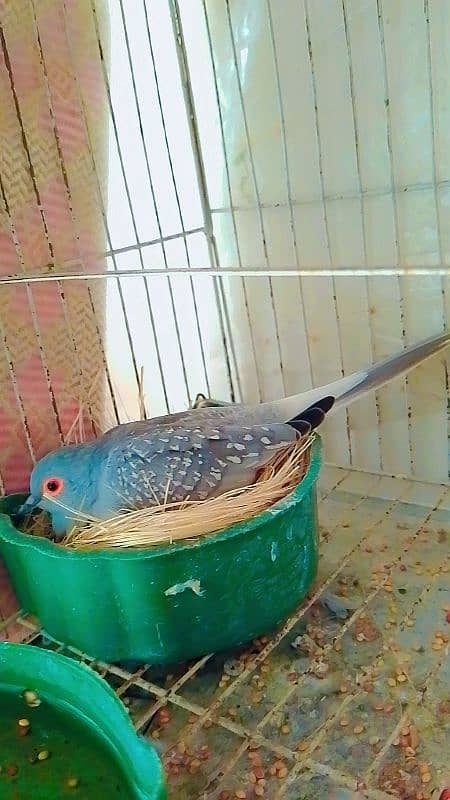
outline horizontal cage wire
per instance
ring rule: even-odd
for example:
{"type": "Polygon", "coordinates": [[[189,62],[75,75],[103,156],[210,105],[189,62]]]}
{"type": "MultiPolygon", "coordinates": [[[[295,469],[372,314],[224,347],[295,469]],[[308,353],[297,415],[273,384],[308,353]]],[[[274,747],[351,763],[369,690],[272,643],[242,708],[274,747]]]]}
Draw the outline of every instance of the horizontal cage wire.
{"type": "MultiPolygon", "coordinates": [[[[0,625],[10,636],[87,662],[109,682],[128,707],[136,729],[153,740],[160,749],[169,778],[171,797],[216,800],[252,790],[254,777],[265,775],[265,795],[274,799],[303,797],[308,800],[340,790],[347,798],[357,788],[370,800],[388,800],[405,786],[405,743],[399,747],[399,738],[420,743],[422,761],[431,765],[435,785],[444,785],[448,771],[440,726],[448,688],[448,646],[436,633],[450,600],[448,581],[450,562],[444,551],[450,511],[449,488],[327,466],[320,481],[321,557],[318,582],[307,602],[270,638],[266,637],[239,653],[210,655],[167,672],[144,664],[132,668],[99,662],[46,636],[31,617],[16,613],[0,625]],[[347,618],[336,617],[321,601],[330,591],[350,607],[347,618]]],[[[421,784],[414,772],[411,780],[419,793],[421,784]]]]}

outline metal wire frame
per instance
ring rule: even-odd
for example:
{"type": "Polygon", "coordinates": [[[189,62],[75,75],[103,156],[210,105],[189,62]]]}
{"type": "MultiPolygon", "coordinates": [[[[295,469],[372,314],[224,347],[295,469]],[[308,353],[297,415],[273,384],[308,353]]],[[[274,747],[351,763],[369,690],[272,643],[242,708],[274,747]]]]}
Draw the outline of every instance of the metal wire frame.
{"type": "MultiPolygon", "coordinates": [[[[178,0],[170,0],[170,6],[172,25],[176,47],[184,99],[186,106],[188,124],[196,172],[210,261],[212,265],[218,266],[220,262],[213,229],[213,223],[208,196],[206,174],[197,122],[196,109],[191,86],[189,63],[183,35],[183,27],[178,0]]],[[[236,399],[231,362],[233,360],[234,371],[240,400],[242,397],[242,391],[226,297],[223,286],[223,282],[214,280],[213,283],[220,328],[223,342],[229,389],[231,399],[236,399]]],[[[197,306],[195,305],[197,328],[201,343],[203,363],[208,392],[210,388],[198,316],[197,306]]],[[[180,215],[180,219],[184,228],[179,200],[177,195],[177,203],[180,215]]],[[[188,251],[186,247],[187,265],[191,267],[188,251]]],[[[191,289],[195,303],[193,283],[191,278],[191,289]]]]}
{"type": "MultiPolygon", "coordinates": [[[[261,205],[261,198],[256,173],[254,156],[252,148],[247,116],[246,106],[244,96],[240,71],[238,63],[235,39],[229,0],[225,0],[227,20],[233,55],[233,64],[238,90],[239,100],[245,134],[246,145],[251,167],[251,174],[254,194],[257,206],[258,220],[260,231],[265,265],[269,268],[269,260],[267,248],[265,228],[261,205]]],[[[278,322],[274,299],[272,282],[269,276],[269,289],[274,319],[277,342],[278,356],[281,369],[282,382],[285,391],[285,380],[282,365],[282,357],[278,322]]],[[[258,359],[256,362],[256,370],[258,374],[258,359]]],[[[258,378],[259,391],[261,390],[258,378]]]]}
{"type": "MultiPolygon", "coordinates": [[[[202,156],[195,133],[195,111],[183,80],[183,56],[182,41],[177,33],[178,18],[174,4],[170,3],[171,16],[177,55],[180,67],[179,76],[182,85],[186,107],[186,116],[191,136],[192,150],[198,183],[197,187],[204,216],[203,226],[191,230],[186,229],[170,146],[164,105],[160,88],[160,80],[153,47],[150,15],[146,0],[141,0],[145,22],[146,36],[158,101],[158,114],[161,124],[181,231],[175,235],[163,235],[157,197],[151,172],[148,149],[146,143],[136,82],[134,66],[123,2],[119,0],[121,20],[126,47],[129,70],[133,89],[134,104],[138,121],[140,140],[143,149],[152,204],[156,219],[159,237],[149,242],[140,242],[136,221],[115,114],[107,70],[104,60],[94,0],[91,4],[109,109],[120,166],[136,242],[124,248],[113,248],[108,232],[109,250],[106,254],[112,256],[115,272],[118,271],[115,256],[121,252],[132,251],[138,253],[142,276],[145,272],[142,250],[146,245],[160,243],[167,276],[169,272],[165,243],[175,239],[183,239],[187,268],[192,268],[187,237],[199,231],[206,237],[211,262],[215,264],[216,254],[204,185],[202,156]]],[[[168,280],[171,308],[176,334],[176,343],[181,363],[187,398],[191,402],[187,371],[171,282],[168,280]]],[[[148,284],[145,280],[146,298],[167,411],[169,407],[161,358],[148,284]]],[[[208,391],[210,387],[207,363],[193,282],[190,277],[190,285],[202,362],[208,391]]],[[[220,297],[215,283],[217,312],[223,333],[224,348],[227,365],[230,361],[223,317],[225,301],[220,297]]],[[[121,300],[132,356],[137,386],[139,382],[138,372],[131,334],[128,327],[126,307],[121,292],[121,300]]],[[[228,365],[230,392],[233,396],[234,390],[230,369],[228,365]]]]}
{"type": "MultiPolygon", "coordinates": [[[[141,247],[139,245],[139,237],[133,205],[118,131],[112,99],[107,67],[104,61],[101,41],[94,0],[91,0],[92,15],[94,20],[99,53],[110,114],[125,191],[131,218],[137,252],[142,270],[144,265],[141,247]]],[[[159,370],[165,392],[165,388],[161,358],[149,289],[147,281],[144,281],[146,301],[156,350],[159,370]]],[[[148,156],[143,134],[137,97],[131,55],[128,44],[128,35],[126,30],[124,17],[122,17],[130,69],[135,95],[135,102],[140,124],[140,131],[146,159],[148,163],[148,156]]],[[[172,311],[175,322],[177,338],[177,342],[181,360],[184,379],[188,398],[189,394],[186,369],[180,339],[180,333],[176,316],[172,290],[169,281],[169,289],[172,311]]],[[[151,194],[160,235],[161,235],[161,227],[156,202],[153,191],[153,184],[150,177],[151,194]]],[[[139,374],[133,357],[137,385],[139,385],[139,374]]],[[[165,250],[162,245],[164,260],[166,260],[165,250]]],[[[165,121],[162,115],[162,121],[165,132],[165,121]]],[[[166,405],[168,410],[167,395],[165,394],[166,405]]],[[[169,154],[168,142],[166,138],[167,149],[169,154]]],[[[155,70],[155,79],[157,83],[157,76],[155,70]]],[[[152,40],[148,37],[150,45],[152,40]]]]}
{"type": "MultiPolygon", "coordinates": [[[[439,263],[443,264],[444,260],[444,256],[442,244],[443,237],[442,230],[442,222],[441,205],[439,201],[439,192],[441,185],[438,180],[437,167],[436,136],[435,130],[436,126],[435,116],[435,100],[432,76],[433,55],[431,43],[430,22],[430,13],[429,0],[424,0],[424,11],[426,19],[427,47],[427,66],[428,80],[429,100],[430,106],[429,110],[431,123],[432,139],[431,143],[432,151],[433,187],[438,240],[439,263]]],[[[443,325],[446,326],[446,286],[443,280],[441,284],[442,290],[442,301],[443,325]]],[[[448,361],[445,361],[445,373],[446,389],[448,394],[450,386],[448,361]]]]}
{"type": "MultiPolygon", "coordinates": [[[[311,73],[311,78],[314,102],[314,117],[316,140],[317,145],[322,205],[327,252],[330,265],[333,265],[333,259],[327,209],[327,204],[325,200],[325,186],[323,168],[323,151],[319,121],[317,92],[312,43],[308,0],[303,0],[304,16],[308,45],[308,54],[311,73]]],[[[339,323],[338,325],[338,347],[340,364],[339,362],[338,366],[344,376],[344,367],[343,350],[341,333],[339,323]]],[[[350,462],[352,458],[350,430],[350,419],[348,409],[345,409],[345,416],[350,462]]],[[[334,276],[331,278],[334,298],[336,298],[336,285],[334,276]]]]}
{"type": "MultiPolygon", "coordinates": [[[[324,200],[328,203],[339,200],[356,200],[361,199],[361,194],[366,198],[370,199],[395,195],[398,197],[406,193],[410,194],[431,191],[436,187],[438,189],[446,189],[450,188],[450,180],[446,179],[442,179],[435,182],[398,183],[393,186],[376,188],[365,188],[362,190],[346,190],[338,193],[324,192],[324,200]]],[[[303,199],[298,198],[292,201],[294,208],[299,207],[299,208],[311,206],[321,199],[321,195],[303,199]]],[[[214,214],[229,213],[231,207],[224,205],[220,206],[212,206],[210,211],[214,214]]],[[[254,205],[248,204],[234,204],[232,208],[234,212],[252,209],[254,205]]],[[[262,209],[278,208],[279,204],[275,202],[266,201],[262,201],[261,205],[262,209]]],[[[433,269],[433,266],[428,266],[429,271],[433,269]]],[[[372,267],[369,269],[377,269],[377,267],[372,267]]],[[[338,270],[339,265],[335,266],[338,270]]]]}
{"type": "MultiPolygon", "coordinates": [[[[93,280],[119,280],[123,278],[144,278],[148,276],[158,276],[162,275],[179,276],[190,274],[195,271],[197,277],[252,277],[256,278],[273,277],[332,277],[338,275],[338,277],[371,277],[380,276],[393,277],[430,276],[430,269],[426,267],[414,267],[401,269],[382,267],[375,270],[368,270],[364,268],[346,267],[338,269],[322,269],[311,267],[300,269],[278,268],[263,270],[257,267],[235,268],[203,268],[196,270],[181,266],[174,268],[166,268],[153,267],[141,269],[119,269],[107,272],[91,272],[88,277],[85,273],[44,272],[22,275],[0,276],[0,285],[10,285],[43,282],[93,280]]],[[[433,270],[432,274],[439,276],[450,276],[450,267],[443,269],[433,270]]]]}
{"type": "MultiPolygon", "coordinates": [[[[440,186],[437,180],[437,166],[435,122],[432,71],[432,53],[430,32],[429,7],[428,0],[424,0],[424,12],[426,19],[427,57],[427,70],[428,74],[431,132],[433,183],[426,188],[433,189],[437,231],[439,260],[441,266],[444,261],[442,243],[442,230],[439,198],[438,194],[440,186]]],[[[400,227],[397,199],[398,192],[395,191],[395,179],[394,156],[392,141],[389,94],[389,83],[385,41],[383,11],[383,0],[377,0],[378,20],[383,63],[383,71],[387,102],[386,105],[387,138],[390,162],[391,184],[391,193],[394,211],[395,236],[397,253],[397,264],[403,263],[399,233],[400,227]]],[[[412,439],[412,418],[410,401],[408,404],[408,419],[410,460],[413,464],[412,439]]],[[[403,341],[406,343],[405,318],[405,311],[402,299],[402,293],[400,290],[400,315],[402,326],[403,341]]],[[[447,326],[445,310],[445,289],[444,282],[442,282],[443,308],[442,306],[443,327],[447,326]]],[[[447,365],[445,365],[446,389],[449,390],[449,383],[447,365]]],[[[408,377],[405,376],[406,393],[408,398],[408,377]]],[[[401,287],[400,277],[398,283],[401,287]]]]}
{"type": "MultiPolygon", "coordinates": [[[[195,698],[195,687],[203,669],[211,663],[212,656],[205,656],[186,666],[167,683],[165,676],[155,679],[149,672],[149,665],[138,665],[133,670],[93,659],[86,654],[43,635],[33,619],[19,613],[0,624],[0,631],[6,631],[11,624],[19,625],[28,643],[65,653],[89,664],[113,685],[119,697],[129,704],[136,730],[147,733],[159,710],[167,706],[178,711],[185,722],[167,741],[168,749],[180,742],[193,742],[200,732],[205,739],[216,729],[228,733],[231,744],[228,754],[214,770],[205,776],[205,783],[195,796],[197,800],[213,797],[232,777],[240,759],[253,746],[258,747],[270,757],[283,759],[290,766],[286,778],[277,782],[276,792],[270,795],[273,800],[281,800],[302,774],[327,777],[333,785],[354,790],[358,782],[364,784],[364,796],[373,800],[387,800],[391,795],[377,788],[377,778],[391,748],[408,719],[414,719],[417,702],[417,689],[411,681],[411,693],[399,709],[399,719],[393,721],[379,752],[370,759],[362,774],[355,775],[351,770],[342,770],[320,758],[320,748],[345,715],[360,702],[364,695],[355,673],[353,685],[329,709],[325,719],[307,737],[307,751],[297,751],[292,744],[284,744],[282,738],[271,734],[270,727],[277,714],[287,709],[289,700],[308,677],[308,668],[297,673],[296,686],[287,683],[283,693],[251,723],[239,722],[227,714],[228,703],[239,702],[239,693],[263,664],[269,665],[271,655],[290,642],[297,625],[310,619],[309,611],[325,592],[354,564],[359,563],[366,546],[376,540],[379,526],[390,520],[402,520],[402,507],[407,507],[410,490],[416,482],[397,478],[391,499],[381,502],[372,512],[368,525],[361,530],[365,502],[376,498],[383,478],[375,474],[365,476],[365,490],[360,494],[347,494],[346,481],[355,471],[333,468],[320,495],[320,503],[338,500],[342,492],[346,499],[322,543],[322,549],[333,550],[333,536],[341,538],[342,555],[336,563],[330,564],[329,571],[303,606],[253,655],[239,674],[200,703],[195,698]],[[360,533],[355,543],[342,547],[342,529],[351,530],[353,525],[360,533]],[[133,714],[132,696],[135,689],[142,690],[144,699],[133,714]]],[[[388,582],[411,556],[412,549],[416,544],[422,551],[421,537],[427,534],[427,524],[438,527],[440,508],[449,508],[450,488],[435,486],[436,501],[432,507],[415,508],[410,517],[410,527],[403,531],[403,540],[391,542],[386,570],[377,585],[367,591],[357,607],[336,631],[328,633],[323,648],[324,657],[337,652],[362,615],[369,613],[375,601],[388,602],[392,596],[385,591],[388,582]]],[[[391,634],[395,641],[401,632],[409,629],[409,621],[435,591],[441,572],[438,568],[422,578],[422,589],[406,600],[391,634]]],[[[422,696],[431,687],[448,654],[448,647],[439,654],[434,653],[427,667],[426,677],[421,683],[422,696]]],[[[383,639],[357,671],[370,677],[381,657],[385,657],[386,645],[383,639]]],[[[448,555],[441,567],[448,571],[450,564],[448,555]]],[[[222,672],[221,661],[217,668],[217,679],[222,672]]]]}
{"type": "MultiPolygon", "coordinates": [[[[352,119],[355,149],[357,172],[358,187],[360,198],[360,211],[363,254],[364,263],[368,264],[367,231],[364,204],[364,196],[361,172],[359,139],[358,122],[357,118],[352,57],[352,51],[348,25],[346,0],[342,0],[342,11],[348,62],[349,74],[349,86],[351,98],[352,112],[352,119]]],[[[383,468],[381,453],[380,405],[378,396],[376,395],[375,400],[377,420],[378,441],[380,464],[380,468],[383,468]]],[[[366,276],[365,287],[368,308],[371,306],[370,295],[370,283],[366,276]]],[[[370,347],[372,359],[374,361],[374,349],[373,332],[369,325],[370,347]]],[[[349,417],[348,418],[348,433],[350,452],[351,454],[351,443],[349,417]]]]}
{"type": "MultiPolygon", "coordinates": [[[[243,267],[235,214],[233,204],[230,172],[224,128],[224,123],[220,99],[214,53],[208,16],[206,6],[206,0],[202,0],[203,15],[208,43],[210,61],[214,83],[216,103],[218,112],[221,141],[224,155],[224,165],[226,184],[229,201],[229,207],[231,215],[234,241],[239,269],[243,267]]],[[[257,360],[256,350],[252,328],[250,321],[250,317],[246,285],[243,277],[241,282],[250,334],[250,339],[252,350],[252,355],[257,379],[259,399],[262,399],[261,389],[258,372],[256,368],[257,360]]],[[[239,380],[239,391],[240,397],[242,400],[242,392],[239,380]]],[[[218,256],[217,258],[217,266],[220,262],[218,256]]],[[[236,367],[237,376],[239,376],[239,372],[236,367]]],[[[211,210],[211,220],[212,218],[212,208],[211,210]]]]}
{"type": "MultiPolygon", "coordinates": [[[[286,189],[287,201],[289,209],[289,218],[291,235],[295,258],[296,267],[300,269],[300,257],[294,218],[293,195],[290,174],[289,157],[287,144],[286,127],[284,105],[282,95],[277,51],[270,0],[266,0],[266,5],[273,61],[279,106],[279,110],[281,125],[283,158],[286,180],[286,189]]],[[[308,332],[303,285],[300,277],[299,283],[302,312],[304,322],[309,374],[311,385],[313,385],[314,381],[312,362],[308,332]]]]}
{"type": "MultiPolygon", "coordinates": [[[[397,255],[397,264],[402,263],[402,259],[399,230],[400,230],[399,213],[396,193],[393,191],[395,186],[395,179],[394,160],[392,142],[391,120],[387,61],[385,41],[382,0],[377,0],[378,22],[383,69],[383,75],[385,91],[386,125],[386,135],[389,157],[390,171],[391,191],[393,207],[393,216],[395,236],[395,244],[397,255]]],[[[405,342],[405,314],[401,291],[399,291],[400,299],[400,317],[403,341],[405,342]]],[[[412,464],[411,416],[411,408],[408,401],[407,411],[408,415],[409,444],[410,460],[412,464]]],[[[408,387],[408,380],[405,376],[406,391],[408,387]]]]}

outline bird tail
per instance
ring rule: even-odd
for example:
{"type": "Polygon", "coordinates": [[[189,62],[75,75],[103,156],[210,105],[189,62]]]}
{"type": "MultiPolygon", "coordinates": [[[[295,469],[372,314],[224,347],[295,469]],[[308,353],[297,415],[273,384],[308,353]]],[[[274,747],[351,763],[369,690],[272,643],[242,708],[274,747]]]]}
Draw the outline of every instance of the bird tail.
{"type": "Polygon", "coordinates": [[[271,403],[265,403],[260,408],[266,408],[268,417],[280,421],[289,422],[305,418],[305,413],[317,408],[327,411],[339,409],[348,405],[371,391],[378,389],[395,378],[405,374],[427,359],[443,350],[450,345],[450,333],[445,333],[430,338],[407,348],[401,352],[365,369],[361,370],[321,387],[271,403]],[[334,398],[334,403],[329,402],[334,398]]]}

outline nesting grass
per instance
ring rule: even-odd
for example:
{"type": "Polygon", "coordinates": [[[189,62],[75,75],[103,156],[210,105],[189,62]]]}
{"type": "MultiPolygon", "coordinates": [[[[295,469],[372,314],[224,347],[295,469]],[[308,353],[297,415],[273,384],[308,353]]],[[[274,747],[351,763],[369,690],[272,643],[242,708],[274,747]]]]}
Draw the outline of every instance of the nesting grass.
{"type": "Polygon", "coordinates": [[[35,510],[28,516],[17,526],[20,531],[29,535],[49,539],[53,541],[54,537],[49,516],[45,511],[35,510]]]}
{"type": "Polygon", "coordinates": [[[310,462],[310,449],[315,436],[307,436],[280,450],[262,470],[254,483],[246,487],[230,491],[217,497],[201,501],[168,502],[148,508],[125,512],[105,521],[83,518],[83,527],[76,527],[62,540],[61,545],[72,550],[86,550],[120,548],[143,548],[183,541],[192,541],[252,518],[268,509],[291,493],[305,476],[310,462]]]}

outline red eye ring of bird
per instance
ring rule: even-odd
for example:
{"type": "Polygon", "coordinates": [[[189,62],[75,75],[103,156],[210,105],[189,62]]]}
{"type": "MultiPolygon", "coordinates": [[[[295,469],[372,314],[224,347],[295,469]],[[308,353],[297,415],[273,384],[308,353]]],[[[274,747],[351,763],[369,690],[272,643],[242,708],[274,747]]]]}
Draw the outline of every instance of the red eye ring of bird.
{"type": "Polygon", "coordinates": [[[53,498],[61,494],[64,488],[64,482],[61,478],[53,477],[49,477],[43,482],[42,493],[45,496],[49,496],[53,498]]]}

